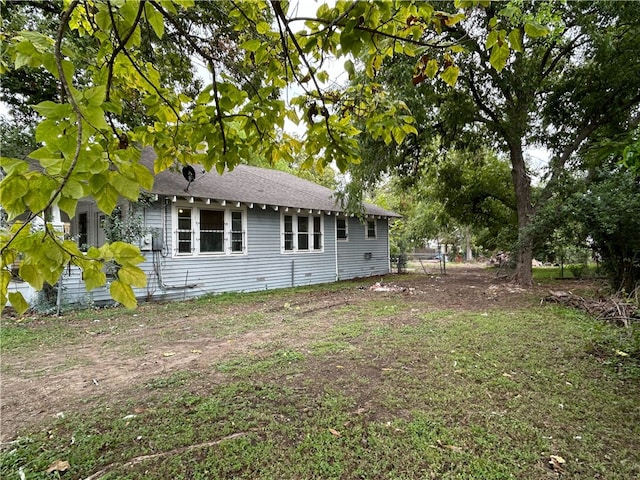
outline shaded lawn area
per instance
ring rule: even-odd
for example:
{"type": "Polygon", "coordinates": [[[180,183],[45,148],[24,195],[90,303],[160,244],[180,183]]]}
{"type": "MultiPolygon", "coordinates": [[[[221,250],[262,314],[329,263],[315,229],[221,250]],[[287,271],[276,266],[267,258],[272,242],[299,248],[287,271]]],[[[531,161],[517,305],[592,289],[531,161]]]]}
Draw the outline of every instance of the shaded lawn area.
{"type": "Polygon", "coordinates": [[[19,436],[2,444],[0,477],[55,478],[49,467],[65,469],[60,478],[333,478],[542,479],[546,478],[627,479],[640,477],[640,376],[633,361],[617,354],[615,340],[628,334],[571,310],[539,303],[544,290],[521,291],[496,282],[491,273],[477,272],[471,278],[462,271],[443,278],[423,275],[392,277],[386,279],[409,289],[399,293],[372,293],[364,281],[266,293],[214,297],[184,304],[146,306],[137,313],[115,310],[70,315],[61,320],[3,321],[2,380],[23,376],[36,383],[90,367],[86,357],[37,373],[27,358],[82,351],[91,343],[107,357],[111,351],[143,365],[152,349],[159,362],[181,356],[176,326],[188,322],[190,335],[215,349],[185,347],[199,360],[180,363],[140,378],[133,375],[116,389],[66,398],[63,413],[46,416],[19,429],[19,436]],[[479,294],[465,307],[452,300],[467,290],[479,294]],[[100,345],[90,333],[97,321],[105,331],[100,345]],[[552,468],[548,462],[553,454],[567,461],[552,468]],[[148,325],[148,331],[137,332],[132,325],[148,325]],[[170,323],[175,330],[163,330],[170,323]]]}

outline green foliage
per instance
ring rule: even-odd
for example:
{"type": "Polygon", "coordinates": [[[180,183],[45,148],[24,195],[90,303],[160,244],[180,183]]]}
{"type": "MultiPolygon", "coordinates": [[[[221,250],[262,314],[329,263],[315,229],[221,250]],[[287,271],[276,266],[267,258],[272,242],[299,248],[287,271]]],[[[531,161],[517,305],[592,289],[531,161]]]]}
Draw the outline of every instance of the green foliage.
{"type": "MultiPolygon", "coordinates": [[[[363,161],[354,171],[354,190],[370,185],[389,174],[412,180],[421,176],[420,162],[440,162],[439,157],[429,157],[429,150],[436,140],[440,143],[438,154],[443,157],[448,149],[474,150],[480,146],[494,148],[509,157],[518,225],[515,254],[518,263],[517,280],[527,285],[531,280],[530,254],[548,240],[540,231],[530,227],[530,222],[547,209],[544,204],[558,192],[565,172],[575,169],[573,159],[584,154],[594,141],[610,138],[637,129],[634,115],[640,100],[637,79],[640,75],[640,62],[634,52],[638,34],[638,10],[632,2],[493,2],[486,8],[477,10],[455,24],[449,31],[451,37],[460,41],[458,48],[443,53],[441,58],[456,64],[461,70],[454,89],[444,89],[433,80],[441,63],[431,51],[422,55],[417,63],[399,57],[387,60],[376,79],[392,95],[405,101],[413,115],[418,133],[400,146],[390,148],[372,138],[364,140],[363,161]],[[542,145],[552,152],[553,158],[539,188],[533,186],[525,154],[527,145],[542,145]]],[[[626,151],[626,165],[636,165],[634,143],[628,142],[626,151]]],[[[455,186],[458,172],[449,172],[452,179],[451,197],[460,197],[455,186]]],[[[458,7],[472,2],[455,2],[458,7]]],[[[359,83],[366,77],[353,76],[359,83]]]]}
{"type": "Polygon", "coordinates": [[[602,259],[604,268],[607,272],[614,288],[624,290],[629,293],[636,289],[640,284],[640,186],[634,176],[627,170],[617,168],[609,172],[601,171],[590,184],[587,191],[574,194],[568,207],[574,209],[574,214],[583,226],[583,233],[593,241],[593,249],[602,259]]]}
{"type": "MultiPolygon", "coordinates": [[[[28,225],[37,218],[44,220],[55,205],[72,219],[80,198],[92,197],[101,211],[109,215],[123,198],[135,202],[142,191],[151,189],[153,177],[139,162],[139,145],[153,147],[156,153],[155,172],[181,164],[198,163],[221,172],[253,157],[293,163],[302,155],[302,165],[321,171],[332,162],[342,171],[360,160],[357,137],[364,127],[371,137],[388,145],[400,144],[419,132],[409,108],[374,83],[339,92],[327,87],[328,73],[323,67],[325,57],[362,58],[365,74],[373,80],[386,61],[400,55],[415,58],[431,55],[425,66],[428,75],[452,87],[463,71],[457,62],[464,49],[455,44],[454,31],[479,4],[486,9],[487,2],[459,4],[454,13],[438,11],[428,2],[337,2],[334,6],[320,5],[315,19],[305,19],[303,31],[293,31],[301,22],[290,15],[287,2],[195,2],[191,0],[131,2],[94,1],[3,3],[3,35],[2,70],[10,80],[1,88],[5,98],[18,93],[12,109],[27,113],[39,122],[34,132],[39,147],[29,154],[30,162],[3,157],[2,205],[14,227],[1,233],[2,271],[19,255],[25,280],[38,289],[46,282],[53,286],[65,265],[71,263],[83,268],[90,287],[103,283],[100,264],[113,259],[124,267],[121,249],[82,253],[77,247],[61,241],[49,225],[37,233],[28,225]],[[190,57],[198,57],[209,71],[206,87],[195,81],[190,57]],[[282,132],[286,119],[307,127],[303,141],[282,132]],[[281,90],[295,84],[301,92],[284,101],[281,90]],[[46,242],[46,248],[35,248],[36,242],[46,242]]],[[[134,302],[131,286],[142,284],[136,276],[124,275],[111,285],[111,293],[130,307],[134,302]]],[[[489,62],[498,69],[523,40],[511,32],[506,43],[498,36],[499,54],[489,62]]],[[[6,282],[2,280],[2,306],[6,303],[6,282]]],[[[529,36],[538,36],[541,31],[528,29],[529,36]]]]}
{"type": "Polygon", "coordinates": [[[412,176],[395,175],[392,181],[376,192],[375,202],[401,214],[403,218],[394,222],[391,228],[392,250],[395,254],[408,251],[424,245],[424,241],[439,238],[447,238],[447,242],[462,246],[469,229],[474,233],[475,245],[485,251],[500,249],[507,250],[515,241],[516,222],[515,203],[508,164],[488,151],[465,151],[451,150],[443,154],[436,143],[431,149],[423,148],[424,157],[412,176]]]}

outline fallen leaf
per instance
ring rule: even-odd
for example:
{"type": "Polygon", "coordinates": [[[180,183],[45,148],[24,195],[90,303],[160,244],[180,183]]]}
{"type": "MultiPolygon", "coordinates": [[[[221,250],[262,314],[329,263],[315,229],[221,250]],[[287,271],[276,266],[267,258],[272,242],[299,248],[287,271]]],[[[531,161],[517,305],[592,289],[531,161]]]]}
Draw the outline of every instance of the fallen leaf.
{"type": "Polygon", "coordinates": [[[51,473],[55,471],[62,472],[67,471],[70,467],[70,465],[68,461],[64,460],[56,460],[47,468],[46,473],[51,473]]]}
{"type": "Polygon", "coordinates": [[[457,453],[462,453],[463,451],[462,447],[451,445],[444,445],[445,448],[457,453]]]}
{"type": "Polygon", "coordinates": [[[559,473],[563,473],[564,472],[564,468],[566,464],[566,460],[563,457],[555,455],[551,455],[548,462],[549,466],[549,468],[555,472],[559,473]]]}
{"type": "Polygon", "coordinates": [[[440,440],[436,440],[439,447],[450,450],[453,452],[458,453],[462,453],[463,451],[462,447],[456,446],[455,445],[443,444],[440,440]]]}
{"type": "Polygon", "coordinates": [[[202,352],[203,351],[198,349],[195,349],[191,350],[191,353],[197,354],[201,354],[202,352]]]}
{"type": "Polygon", "coordinates": [[[177,355],[174,353],[176,352],[165,352],[163,355],[163,357],[169,357],[177,355]]]}
{"type": "Polygon", "coordinates": [[[340,437],[342,435],[338,431],[332,428],[328,428],[329,432],[336,437],[340,437]]]}

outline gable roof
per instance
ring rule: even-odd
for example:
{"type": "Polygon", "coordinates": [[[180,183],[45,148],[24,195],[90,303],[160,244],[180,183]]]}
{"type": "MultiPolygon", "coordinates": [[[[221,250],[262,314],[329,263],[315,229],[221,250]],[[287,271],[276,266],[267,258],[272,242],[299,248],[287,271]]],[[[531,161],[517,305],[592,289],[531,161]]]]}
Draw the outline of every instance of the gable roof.
{"type": "MultiPolygon", "coordinates": [[[[196,178],[190,185],[180,172],[168,170],[156,174],[152,193],[189,199],[201,199],[220,202],[239,202],[260,207],[291,208],[338,213],[343,211],[332,190],[283,171],[250,166],[240,164],[230,171],[226,171],[221,175],[214,170],[204,173],[202,167],[194,166],[196,178]]],[[[367,215],[386,217],[401,217],[396,213],[374,205],[365,203],[364,208],[367,215]]],[[[141,162],[152,170],[156,154],[150,147],[142,150],[141,162]]]]}

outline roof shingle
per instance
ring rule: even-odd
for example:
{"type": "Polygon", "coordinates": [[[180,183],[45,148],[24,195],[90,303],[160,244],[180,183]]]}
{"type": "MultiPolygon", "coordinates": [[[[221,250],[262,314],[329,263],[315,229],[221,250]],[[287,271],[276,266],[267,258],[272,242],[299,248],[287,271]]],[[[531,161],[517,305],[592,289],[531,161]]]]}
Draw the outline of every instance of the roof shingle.
{"type": "MultiPolygon", "coordinates": [[[[332,190],[283,171],[238,164],[232,171],[225,171],[221,176],[214,170],[204,173],[202,167],[194,166],[197,178],[190,185],[180,172],[166,170],[156,175],[152,193],[164,195],[200,198],[221,201],[249,203],[264,205],[336,212],[343,211],[332,190]]],[[[400,217],[396,213],[371,204],[364,203],[365,212],[369,215],[389,217],[400,217]]],[[[142,152],[141,162],[153,171],[153,162],[156,157],[152,149],[146,147],[142,152]]]]}

